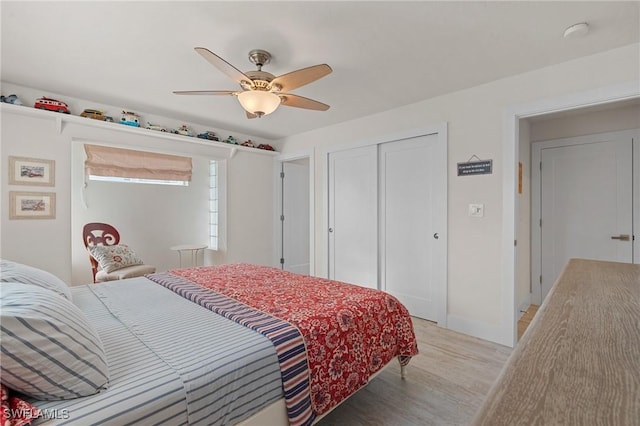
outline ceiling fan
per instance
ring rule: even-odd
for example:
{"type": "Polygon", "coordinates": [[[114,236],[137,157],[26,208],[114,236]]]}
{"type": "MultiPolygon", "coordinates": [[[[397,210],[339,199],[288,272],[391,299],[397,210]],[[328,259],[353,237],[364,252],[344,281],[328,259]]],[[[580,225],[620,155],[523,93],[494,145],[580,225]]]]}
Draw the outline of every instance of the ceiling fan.
{"type": "Polygon", "coordinates": [[[307,98],[289,93],[289,91],[310,83],[323,77],[332,72],[331,67],[326,64],[317,65],[297,70],[277,77],[272,74],[262,70],[262,66],[268,64],[271,59],[271,54],[264,50],[256,49],[249,52],[249,60],[257,66],[257,70],[243,73],[220,57],[206,48],[196,47],[195,50],[210,63],[239,84],[242,90],[210,90],[188,91],[174,91],[173,94],[186,95],[228,95],[237,96],[240,103],[247,113],[247,118],[255,118],[270,114],[277,109],[280,104],[287,106],[314,110],[325,111],[329,109],[329,105],[307,98]]]}

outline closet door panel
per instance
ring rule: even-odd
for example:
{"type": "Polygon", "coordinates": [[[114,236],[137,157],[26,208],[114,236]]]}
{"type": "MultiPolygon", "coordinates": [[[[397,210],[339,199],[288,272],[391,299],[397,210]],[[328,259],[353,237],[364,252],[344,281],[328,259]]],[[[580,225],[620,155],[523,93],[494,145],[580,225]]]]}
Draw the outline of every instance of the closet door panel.
{"type": "Polygon", "coordinates": [[[397,297],[409,310],[412,315],[431,320],[437,320],[437,305],[435,301],[435,284],[434,271],[438,271],[438,266],[434,264],[434,252],[436,241],[432,235],[437,231],[434,224],[434,215],[437,204],[433,173],[434,151],[437,140],[437,136],[425,136],[380,145],[380,208],[381,285],[383,289],[397,297]]]}
{"type": "Polygon", "coordinates": [[[329,153],[329,278],[378,289],[377,254],[378,202],[377,179],[377,146],[365,147],[329,153]]]}

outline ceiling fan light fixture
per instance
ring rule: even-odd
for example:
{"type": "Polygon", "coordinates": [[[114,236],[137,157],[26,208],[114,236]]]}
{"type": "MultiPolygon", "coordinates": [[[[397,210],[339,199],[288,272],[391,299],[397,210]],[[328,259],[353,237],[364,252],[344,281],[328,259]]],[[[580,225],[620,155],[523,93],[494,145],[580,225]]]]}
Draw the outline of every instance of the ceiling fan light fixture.
{"type": "Polygon", "coordinates": [[[290,107],[301,108],[310,110],[325,111],[329,109],[329,105],[307,98],[290,93],[291,90],[313,82],[331,73],[332,69],[326,64],[321,64],[296,70],[276,77],[272,74],[261,70],[262,66],[270,62],[271,56],[268,52],[259,49],[253,50],[249,53],[249,60],[256,65],[258,69],[244,73],[208,49],[196,46],[195,50],[206,60],[241,86],[242,90],[206,90],[174,91],[175,94],[184,95],[227,95],[236,96],[246,113],[247,118],[251,119],[269,114],[275,111],[280,104],[290,107]]]}
{"type": "Polygon", "coordinates": [[[241,105],[246,111],[259,117],[270,114],[276,110],[282,101],[279,96],[273,93],[266,91],[254,90],[252,91],[244,91],[238,94],[238,99],[241,105]]]}

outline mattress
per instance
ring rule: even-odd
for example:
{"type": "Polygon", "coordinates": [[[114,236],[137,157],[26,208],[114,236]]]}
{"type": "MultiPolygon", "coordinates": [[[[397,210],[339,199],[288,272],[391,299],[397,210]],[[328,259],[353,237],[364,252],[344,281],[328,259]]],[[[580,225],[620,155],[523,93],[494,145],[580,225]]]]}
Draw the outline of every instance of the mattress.
{"type": "Polygon", "coordinates": [[[234,424],[250,416],[283,396],[281,377],[276,353],[271,341],[259,333],[213,313],[144,278],[139,278],[71,288],[73,301],[83,311],[100,335],[106,352],[110,373],[110,385],[107,390],[92,396],[62,401],[30,401],[43,410],[43,416],[35,424],[53,425],[64,424],[121,425],[137,423],[181,425],[186,424],[234,424]]]}

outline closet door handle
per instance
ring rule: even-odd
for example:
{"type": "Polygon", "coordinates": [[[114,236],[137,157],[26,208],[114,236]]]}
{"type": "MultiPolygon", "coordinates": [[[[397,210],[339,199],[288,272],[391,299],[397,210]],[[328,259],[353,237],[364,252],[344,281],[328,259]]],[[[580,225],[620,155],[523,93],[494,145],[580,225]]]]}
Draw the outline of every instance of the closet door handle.
{"type": "Polygon", "coordinates": [[[333,228],[329,227],[331,228],[328,229],[329,233],[333,233],[333,228]]]}
{"type": "Polygon", "coordinates": [[[622,235],[615,236],[611,236],[611,239],[616,240],[626,241],[630,241],[630,235],[626,234],[620,234],[622,235]]]}
{"type": "Polygon", "coordinates": [[[439,239],[439,232],[438,234],[437,232],[433,234],[433,238],[435,239],[439,239]]]}

